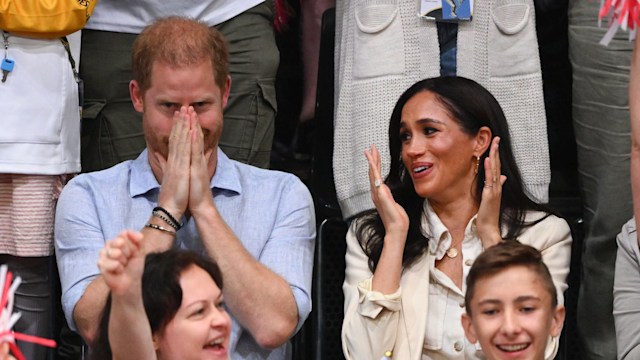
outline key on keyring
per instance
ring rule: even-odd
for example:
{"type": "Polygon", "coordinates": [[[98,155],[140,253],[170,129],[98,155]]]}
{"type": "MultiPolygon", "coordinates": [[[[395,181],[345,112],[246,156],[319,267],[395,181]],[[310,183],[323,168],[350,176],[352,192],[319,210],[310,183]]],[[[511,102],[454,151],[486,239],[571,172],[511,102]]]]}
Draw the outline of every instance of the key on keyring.
{"type": "Polygon", "coordinates": [[[2,71],[2,80],[1,80],[3,83],[6,82],[7,77],[9,73],[13,70],[14,66],[14,61],[10,59],[6,58],[4,58],[1,63],[0,68],[2,71]]]}

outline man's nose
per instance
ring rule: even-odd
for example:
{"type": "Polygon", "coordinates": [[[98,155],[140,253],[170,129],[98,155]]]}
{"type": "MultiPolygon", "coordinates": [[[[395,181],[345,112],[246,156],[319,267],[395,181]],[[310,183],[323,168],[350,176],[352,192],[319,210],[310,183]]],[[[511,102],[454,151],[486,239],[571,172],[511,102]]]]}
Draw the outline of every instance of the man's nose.
{"type": "Polygon", "coordinates": [[[507,335],[513,335],[517,334],[521,331],[521,327],[520,323],[519,318],[515,312],[510,311],[506,311],[504,315],[502,327],[502,331],[507,335]]]}

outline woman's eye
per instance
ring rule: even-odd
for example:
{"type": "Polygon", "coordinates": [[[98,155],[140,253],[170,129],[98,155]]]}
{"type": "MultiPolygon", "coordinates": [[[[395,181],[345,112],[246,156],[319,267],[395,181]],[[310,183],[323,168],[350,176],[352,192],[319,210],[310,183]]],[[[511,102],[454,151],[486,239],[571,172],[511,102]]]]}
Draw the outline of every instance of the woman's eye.
{"type": "Polygon", "coordinates": [[[405,142],[409,140],[410,140],[411,136],[409,132],[401,132],[400,134],[400,138],[401,142],[405,142]]]}
{"type": "Polygon", "coordinates": [[[224,301],[221,301],[216,303],[216,307],[219,309],[223,309],[225,308],[225,304],[224,301]]]}
{"type": "Polygon", "coordinates": [[[426,135],[430,135],[436,132],[437,130],[434,128],[428,127],[424,129],[424,134],[426,135]]]}
{"type": "Polygon", "coordinates": [[[191,316],[199,316],[205,313],[205,309],[202,307],[194,310],[191,314],[191,316]]]}

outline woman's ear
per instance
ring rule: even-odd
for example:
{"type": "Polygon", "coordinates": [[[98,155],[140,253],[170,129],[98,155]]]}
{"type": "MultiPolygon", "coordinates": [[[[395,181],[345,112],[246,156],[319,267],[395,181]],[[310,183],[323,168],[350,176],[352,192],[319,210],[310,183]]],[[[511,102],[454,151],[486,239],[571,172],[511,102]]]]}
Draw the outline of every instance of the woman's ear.
{"type": "Polygon", "coordinates": [[[480,157],[490,146],[492,141],[493,135],[489,127],[483,125],[478,131],[475,137],[476,141],[475,152],[476,156],[480,157]]]}

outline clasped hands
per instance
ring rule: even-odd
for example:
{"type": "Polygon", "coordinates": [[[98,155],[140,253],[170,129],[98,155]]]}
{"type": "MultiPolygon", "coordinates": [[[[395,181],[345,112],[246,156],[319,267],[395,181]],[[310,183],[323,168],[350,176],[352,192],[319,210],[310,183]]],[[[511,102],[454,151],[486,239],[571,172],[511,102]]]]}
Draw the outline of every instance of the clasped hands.
{"type": "Polygon", "coordinates": [[[210,181],[214,173],[217,159],[214,152],[216,148],[215,144],[204,144],[205,139],[203,131],[198,120],[198,116],[193,107],[182,106],[180,110],[175,112],[173,119],[174,123],[168,141],[168,154],[164,155],[155,149],[154,153],[149,155],[154,157],[161,170],[161,188],[158,200],[158,205],[168,210],[178,221],[187,210],[192,214],[214,205],[211,194],[210,181]]]}

